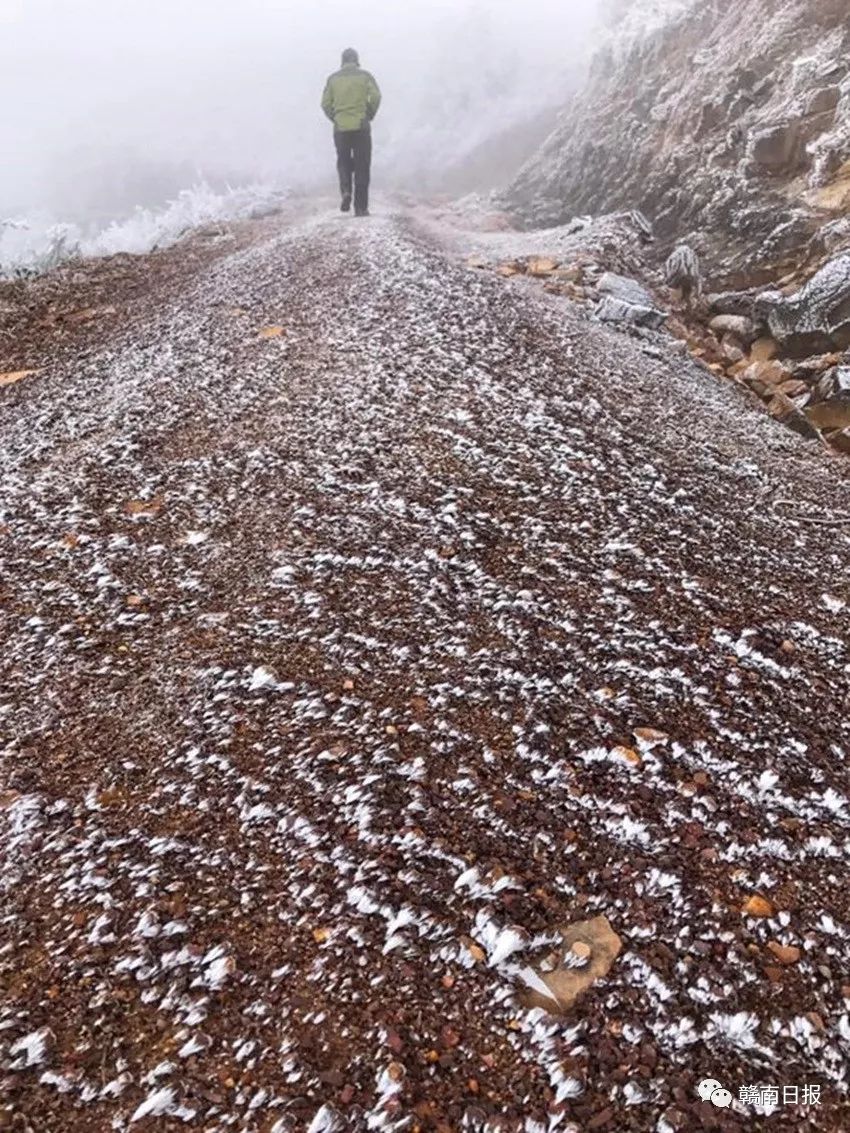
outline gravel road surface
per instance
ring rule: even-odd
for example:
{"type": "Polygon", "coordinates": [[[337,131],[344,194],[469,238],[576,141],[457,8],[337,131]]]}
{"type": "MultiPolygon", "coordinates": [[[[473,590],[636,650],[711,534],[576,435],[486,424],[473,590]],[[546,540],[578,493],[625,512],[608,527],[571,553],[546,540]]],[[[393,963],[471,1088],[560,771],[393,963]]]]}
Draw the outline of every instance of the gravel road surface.
{"type": "Polygon", "coordinates": [[[850,512],[845,461],[806,444],[684,358],[592,325],[559,299],[466,267],[457,240],[391,208],[364,224],[326,214],[269,230],[196,272],[142,317],[0,392],[0,902],[0,1129],[53,1133],[186,1130],[249,1133],[642,1131],[846,1129],[850,1083],[850,647],[849,525],[823,525],[850,512]],[[524,1008],[521,990],[566,925],[602,914],[623,942],[615,965],[563,1017],[524,1008]],[[730,1090],[734,1104],[722,1110],[696,1094],[706,1077],[730,1090]],[[778,1086],[776,1105],[739,1102],[739,1087],[778,1086]]]}

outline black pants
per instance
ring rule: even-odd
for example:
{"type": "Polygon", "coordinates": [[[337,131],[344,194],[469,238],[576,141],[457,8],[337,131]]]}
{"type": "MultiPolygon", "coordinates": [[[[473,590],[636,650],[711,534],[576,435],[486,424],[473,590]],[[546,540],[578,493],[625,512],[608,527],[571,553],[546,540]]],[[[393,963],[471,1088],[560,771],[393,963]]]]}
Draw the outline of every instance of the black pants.
{"type": "Polygon", "coordinates": [[[353,188],[355,213],[364,213],[368,211],[372,148],[371,131],[368,127],[357,131],[334,132],[341,194],[350,196],[353,188]]]}

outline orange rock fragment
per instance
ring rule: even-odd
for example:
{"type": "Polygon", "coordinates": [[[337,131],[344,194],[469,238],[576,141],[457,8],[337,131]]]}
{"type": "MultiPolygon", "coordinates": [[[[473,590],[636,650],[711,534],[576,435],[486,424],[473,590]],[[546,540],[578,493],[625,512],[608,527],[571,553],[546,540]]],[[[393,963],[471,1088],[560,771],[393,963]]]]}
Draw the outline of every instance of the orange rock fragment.
{"type": "Polygon", "coordinates": [[[775,912],[774,907],[770,901],[762,896],[758,895],[753,895],[747,900],[742,908],[742,912],[746,915],[758,918],[768,918],[773,916],[775,912]]]}

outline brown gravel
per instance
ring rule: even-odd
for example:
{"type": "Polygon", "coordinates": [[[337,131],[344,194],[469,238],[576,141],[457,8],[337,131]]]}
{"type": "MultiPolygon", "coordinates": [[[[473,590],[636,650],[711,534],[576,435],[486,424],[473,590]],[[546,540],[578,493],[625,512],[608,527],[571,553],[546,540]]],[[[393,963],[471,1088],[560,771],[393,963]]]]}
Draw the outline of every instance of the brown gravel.
{"type": "MultiPolygon", "coordinates": [[[[777,494],[808,516],[848,511],[846,484],[826,456],[763,417],[691,364],[584,322],[559,301],[468,270],[403,215],[360,224],[329,218],[245,229],[232,253],[164,253],[138,314],[76,348],[38,356],[39,378],[2,389],[0,828],[3,850],[0,928],[0,1127],[51,1133],[193,1129],[269,1133],[387,1130],[840,1130],[847,1108],[850,1043],[848,857],[848,532],[779,518],[765,501],[777,494]],[[563,925],[605,915],[624,945],[610,972],[561,1020],[521,1008],[520,970],[550,953],[563,925]],[[695,1092],[708,1076],[728,1086],[820,1084],[822,1105],[717,1110],[695,1092]]],[[[59,306],[100,303],[97,265],[81,294],[57,284],[59,306]]],[[[16,340],[9,366],[32,362],[16,340]]]]}

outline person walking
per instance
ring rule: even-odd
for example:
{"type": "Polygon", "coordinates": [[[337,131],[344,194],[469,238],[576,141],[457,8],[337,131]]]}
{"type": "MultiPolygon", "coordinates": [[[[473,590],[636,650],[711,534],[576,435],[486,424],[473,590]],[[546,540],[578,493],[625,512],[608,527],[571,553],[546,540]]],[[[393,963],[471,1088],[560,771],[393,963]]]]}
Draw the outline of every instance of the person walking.
{"type": "Polygon", "coordinates": [[[341,195],[341,210],[349,213],[353,200],[356,217],[369,216],[369,192],[372,151],[371,125],[381,104],[381,92],[374,77],[360,67],[358,52],[351,47],[343,51],[341,68],[328,78],[322,100],[322,109],[333,125],[341,195]]]}

